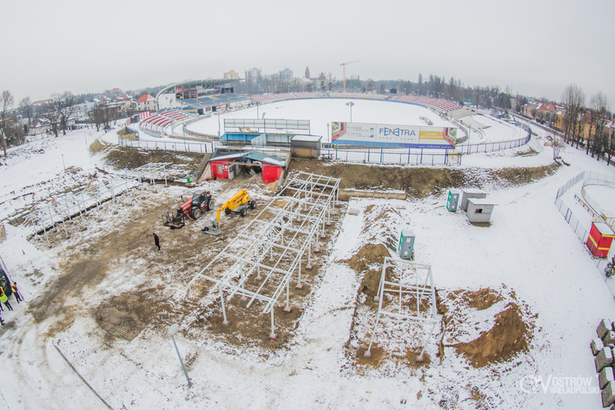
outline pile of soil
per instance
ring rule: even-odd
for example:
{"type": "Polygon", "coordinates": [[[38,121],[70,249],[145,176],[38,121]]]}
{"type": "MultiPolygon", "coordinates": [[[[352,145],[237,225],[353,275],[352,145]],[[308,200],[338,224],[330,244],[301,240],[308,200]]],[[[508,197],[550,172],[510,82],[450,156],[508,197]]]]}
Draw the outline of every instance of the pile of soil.
{"type": "Polygon", "coordinates": [[[546,166],[493,169],[466,168],[468,169],[381,166],[367,166],[359,164],[340,163],[310,159],[293,159],[288,168],[289,173],[293,171],[302,171],[341,178],[340,189],[381,189],[385,188],[403,190],[411,197],[422,198],[432,195],[438,195],[451,188],[473,188],[482,189],[489,185],[497,184],[505,186],[525,184],[552,174],[557,170],[558,164],[546,166]]]}
{"type": "Polygon", "coordinates": [[[368,298],[367,300],[368,302],[373,301],[373,299],[377,294],[381,276],[381,270],[371,270],[371,269],[366,272],[359,288],[359,292],[366,294],[368,298]]]}
{"type": "Polygon", "coordinates": [[[181,154],[170,151],[158,150],[142,150],[129,147],[115,147],[107,152],[105,156],[105,162],[116,169],[134,169],[146,164],[155,163],[170,163],[178,165],[185,165],[190,169],[197,170],[204,154],[200,153],[186,153],[182,152],[181,154]]]}
{"type": "Polygon", "coordinates": [[[530,326],[524,322],[520,306],[512,302],[507,305],[506,309],[496,315],[496,322],[493,328],[486,332],[483,332],[480,337],[468,343],[461,343],[454,345],[458,354],[468,358],[473,367],[480,368],[492,363],[504,361],[521,352],[525,352],[529,350],[528,342],[531,340],[530,326]]]}
{"type": "Polygon", "coordinates": [[[341,262],[348,263],[349,267],[359,273],[361,273],[367,269],[369,265],[384,263],[384,258],[390,256],[390,253],[386,246],[382,244],[367,243],[354,255],[349,259],[339,261],[341,262]]]}
{"type": "Polygon", "coordinates": [[[489,308],[494,305],[494,304],[503,300],[499,292],[489,288],[482,288],[476,291],[465,290],[460,290],[452,293],[460,294],[461,300],[470,307],[479,310],[484,310],[489,308]]]}

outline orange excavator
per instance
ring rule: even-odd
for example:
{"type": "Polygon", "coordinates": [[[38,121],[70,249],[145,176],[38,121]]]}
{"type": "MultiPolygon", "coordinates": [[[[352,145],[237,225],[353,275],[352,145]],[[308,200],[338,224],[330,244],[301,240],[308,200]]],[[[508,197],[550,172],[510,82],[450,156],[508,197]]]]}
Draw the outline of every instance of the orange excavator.
{"type": "Polygon", "coordinates": [[[201,230],[206,234],[217,235],[221,232],[220,227],[220,215],[223,210],[227,216],[233,213],[237,213],[242,217],[246,216],[248,208],[253,209],[257,206],[255,200],[251,200],[249,195],[245,189],[244,189],[237,192],[218,209],[215,218],[211,217],[211,227],[205,227],[201,230]]]}

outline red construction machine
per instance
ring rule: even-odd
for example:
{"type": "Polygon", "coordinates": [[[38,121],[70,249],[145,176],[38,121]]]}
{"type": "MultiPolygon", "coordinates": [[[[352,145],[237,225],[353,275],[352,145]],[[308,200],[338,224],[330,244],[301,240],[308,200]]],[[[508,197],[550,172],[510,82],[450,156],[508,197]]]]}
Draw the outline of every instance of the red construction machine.
{"type": "Polygon", "coordinates": [[[194,221],[199,219],[203,212],[210,211],[214,204],[212,195],[209,190],[201,193],[196,193],[178,208],[175,213],[169,212],[163,216],[163,222],[165,226],[169,226],[172,229],[179,229],[185,226],[186,219],[194,221]]]}

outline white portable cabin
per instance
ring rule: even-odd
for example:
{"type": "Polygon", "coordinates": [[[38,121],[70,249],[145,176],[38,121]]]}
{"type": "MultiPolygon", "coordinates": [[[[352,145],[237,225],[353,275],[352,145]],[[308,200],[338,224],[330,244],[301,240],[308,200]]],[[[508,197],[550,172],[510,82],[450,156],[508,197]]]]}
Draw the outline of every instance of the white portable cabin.
{"type": "Polygon", "coordinates": [[[498,205],[492,201],[487,199],[477,198],[469,198],[467,202],[467,209],[466,213],[468,220],[472,223],[486,223],[490,222],[494,207],[498,205]]]}
{"type": "Polygon", "coordinates": [[[483,199],[487,197],[487,193],[479,190],[465,189],[464,188],[461,203],[461,209],[467,212],[468,210],[468,200],[472,198],[483,199]]]}

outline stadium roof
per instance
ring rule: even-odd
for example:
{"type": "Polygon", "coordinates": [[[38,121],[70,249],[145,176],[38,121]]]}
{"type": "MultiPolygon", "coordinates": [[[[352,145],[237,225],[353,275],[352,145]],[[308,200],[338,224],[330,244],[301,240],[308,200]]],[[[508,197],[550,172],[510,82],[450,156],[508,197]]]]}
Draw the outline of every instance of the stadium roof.
{"type": "Polygon", "coordinates": [[[206,107],[217,106],[221,104],[227,104],[236,101],[240,101],[249,99],[249,98],[232,93],[227,94],[223,94],[206,96],[181,100],[181,104],[195,108],[202,108],[206,107]]]}
{"type": "Polygon", "coordinates": [[[219,79],[209,79],[205,80],[196,80],[176,83],[172,85],[168,86],[164,88],[157,94],[156,98],[163,94],[171,93],[177,87],[181,87],[202,86],[205,88],[212,88],[223,84],[230,83],[234,82],[239,80],[219,79]]]}

